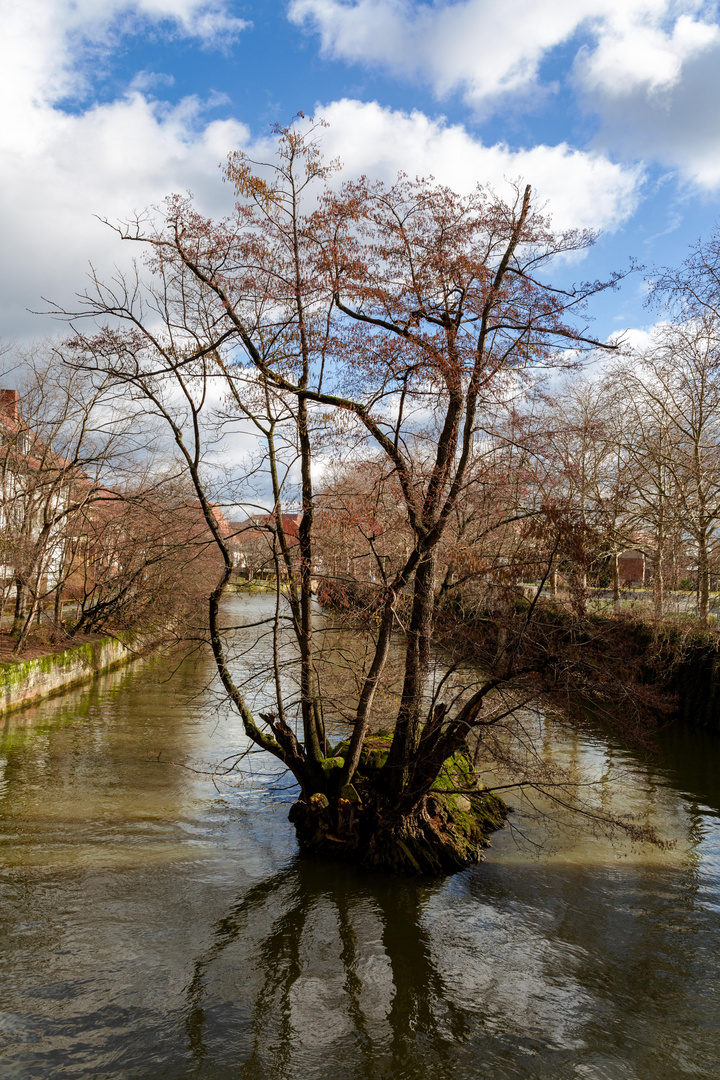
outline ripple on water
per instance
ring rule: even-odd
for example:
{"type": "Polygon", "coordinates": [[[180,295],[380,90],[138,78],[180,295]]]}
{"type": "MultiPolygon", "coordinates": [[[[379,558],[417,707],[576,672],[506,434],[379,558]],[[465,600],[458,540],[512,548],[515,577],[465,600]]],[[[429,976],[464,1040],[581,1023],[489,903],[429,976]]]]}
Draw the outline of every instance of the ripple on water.
{"type": "MultiPolygon", "coordinates": [[[[602,797],[656,820],[661,835],[676,842],[670,850],[643,849],[522,807],[514,819],[532,844],[509,829],[496,836],[486,863],[443,882],[403,881],[297,856],[286,814],[293,793],[278,776],[235,781],[216,791],[206,768],[241,746],[240,722],[199,692],[212,674],[203,659],[186,663],[166,682],[172,665],[157,659],[9,720],[0,736],[0,1069],[1,1077],[133,1080],[467,1080],[711,1080],[720,1075],[718,908],[720,901],[720,748],[709,737],[676,730],[649,763],[602,741],[551,731],[553,752],[617,782],[602,797]]],[[[268,600],[253,598],[251,620],[268,600]]]]}

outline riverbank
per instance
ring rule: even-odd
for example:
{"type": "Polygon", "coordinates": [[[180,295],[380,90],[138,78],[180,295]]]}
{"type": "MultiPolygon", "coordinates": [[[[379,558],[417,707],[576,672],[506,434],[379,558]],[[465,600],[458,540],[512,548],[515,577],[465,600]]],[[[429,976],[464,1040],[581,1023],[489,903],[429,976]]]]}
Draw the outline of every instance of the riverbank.
{"type": "MultiPolygon", "coordinates": [[[[641,611],[588,610],[581,618],[573,614],[562,600],[543,595],[539,601],[535,622],[541,626],[541,637],[550,625],[557,639],[563,642],[565,631],[596,676],[606,670],[612,676],[621,672],[628,686],[653,694],[656,700],[645,702],[648,707],[657,709],[664,722],[677,721],[713,732],[720,732],[720,631],[715,620],[705,625],[683,613],[657,622],[641,611]]],[[[435,640],[468,659],[476,659],[492,652],[496,642],[497,627],[494,618],[478,605],[456,593],[438,607],[435,640]]],[[[325,581],[317,595],[323,606],[350,619],[366,619],[375,615],[380,605],[380,591],[364,583],[325,581]]],[[[516,600],[519,615],[528,610],[531,598],[525,593],[516,600]]]]}
{"type": "Polygon", "coordinates": [[[129,663],[157,647],[163,638],[156,632],[122,631],[115,635],[84,635],[82,639],[63,649],[37,644],[32,645],[21,658],[12,659],[12,641],[7,634],[0,635],[0,716],[61,693],[68,689],[90,681],[98,675],[129,663]]]}

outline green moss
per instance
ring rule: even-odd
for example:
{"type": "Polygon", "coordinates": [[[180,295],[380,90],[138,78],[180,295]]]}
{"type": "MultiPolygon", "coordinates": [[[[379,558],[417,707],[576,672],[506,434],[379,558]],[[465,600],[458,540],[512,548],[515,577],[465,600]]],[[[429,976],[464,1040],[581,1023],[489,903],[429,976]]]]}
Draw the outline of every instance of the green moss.
{"type": "Polygon", "coordinates": [[[392,741],[392,732],[378,731],[368,736],[364,745],[358,770],[362,775],[369,777],[379,772],[385,765],[388,757],[392,741]]]}
{"type": "Polygon", "coordinates": [[[36,659],[11,661],[0,664],[0,709],[6,712],[32,703],[42,698],[56,694],[85,681],[100,673],[122,665],[134,659],[140,644],[147,640],[148,648],[152,647],[152,636],[138,631],[128,631],[115,636],[76,645],[60,652],[50,653],[36,659]],[[55,673],[61,676],[60,685],[43,690],[41,677],[33,697],[22,700],[20,694],[31,678],[39,676],[48,677],[55,673]],[[109,645],[119,642],[132,651],[103,663],[103,652],[109,645]]]}
{"type": "Polygon", "coordinates": [[[321,767],[326,774],[332,774],[334,771],[343,769],[344,763],[344,756],[328,756],[321,763],[321,767]]]}
{"type": "Polygon", "coordinates": [[[466,836],[471,843],[483,843],[486,834],[500,828],[507,813],[507,806],[496,796],[477,787],[475,774],[469,750],[463,746],[454,756],[447,761],[433,785],[432,796],[447,817],[457,835],[466,836]],[[466,794],[457,793],[457,788],[466,789],[466,794]]]}
{"type": "Polygon", "coordinates": [[[343,740],[332,748],[323,765],[326,795],[315,794],[308,800],[302,797],[291,807],[289,815],[303,850],[397,873],[426,874],[452,873],[480,860],[483,848],[489,845],[488,835],[502,826],[508,808],[497,797],[477,789],[472,760],[467,748],[460,750],[445,765],[437,787],[410,806],[393,805],[380,772],[387,759],[392,737],[391,732],[374,732],[368,736],[352,784],[339,785],[349,741],[343,740]]]}
{"type": "Polygon", "coordinates": [[[339,756],[344,757],[347,753],[350,744],[350,740],[344,740],[328,750],[327,758],[333,758],[339,756]]]}

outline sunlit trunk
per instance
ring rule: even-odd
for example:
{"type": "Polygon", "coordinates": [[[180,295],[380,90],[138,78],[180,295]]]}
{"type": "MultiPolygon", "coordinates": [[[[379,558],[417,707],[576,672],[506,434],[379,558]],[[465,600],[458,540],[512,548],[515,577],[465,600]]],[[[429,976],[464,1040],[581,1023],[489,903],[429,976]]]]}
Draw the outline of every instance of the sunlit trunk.
{"type": "Polygon", "coordinates": [[[659,548],[656,554],[653,582],[654,614],[656,619],[662,619],[664,612],[664,555],[662,549],[659,548]]]}
{"type": "Polygon", "coordinates": [[[415,578],[412,613],[408,629],[405,662],[405,674],[401,701],[391,748],[386,767],[390,786],[397,792],[401,792],[406,782],[411,759],[417,748],[420,736],[421,709],[429,661],[429,651],[434,601],[435,558],[433,553],[429,553],[420,563],[415,578]]]}
{"type": "Polygon", "coordinates": [[[709,562],[706,537],[703,537],[699,544],[699,577],[698,600],[698,612],[700,619],[707,624],[709,613],[709,562]]]}
{"type": "Polygon", "coordinates": [[[30,605],[27,609],[19,630],[17,634],[17,641],[13,651],[18,654],[23,648],[26,641],[34,618],[41,615],[39,598],[34,594],[30,605]]]}
{"type": "Polygon", "coordinates": [[[613,595],[613,607],[616,614],[620,612],[621,608],[620,583],[619,564],[619,553],[614,551],[611,558],[612,581],[613,595]]]}
{"type": "Polygon", "coordinates": [[[53,616],[53,640],[57,640],[60,636],[63,625],[63,610],[64,606],[62,596],[62,590],[59,586],[55,592],[53,616]]]}

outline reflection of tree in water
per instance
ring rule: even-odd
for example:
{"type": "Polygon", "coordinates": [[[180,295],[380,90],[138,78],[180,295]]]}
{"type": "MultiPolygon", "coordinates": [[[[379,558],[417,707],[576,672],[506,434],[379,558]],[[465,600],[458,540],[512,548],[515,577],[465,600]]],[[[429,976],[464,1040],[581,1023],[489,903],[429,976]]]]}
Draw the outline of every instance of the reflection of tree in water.
{"type": "MultiPolygon", "coordinates": [[[[677,735],[657,763],[674,778],[668,788],[646,769],[630,775],[635,810],[646,806],[679,829],[681,845],[674,854],[619,861],[609,844],[564,862],[504,859],[440,885],[368,875],[340,865],[301,859],[250,889],[214,927],[211,945],[197,961],[188,993],[186,1028],[191,1064],[182,1077],[257,1080],[476,1080],[479,1076],[549,1080],[576,1075],[641,1078],[715,1074],[706,1066],[714,1046],[715,1013],[706,994],[717,978],[715,897],[706,893],[715,880],[702,855],[710,823],[705,806],[686,796],[678,802],[675,785],[702,791],[710,807],[720,806],[716,769],[696,764],[695,735],[685,744],[677,735]],[[683,1064],[678,1064],[678,1033],[682,1032],[683,1064]]],[[[717,747],[708,747],[708,760],[719,761],[717,747]]]]}
{"type": "Polygon", "coordinates": [[[187,993],[185,1028],[190,1057],[182,1080],[231,1077],[243,1080],[474,1080],[482,1075],[501,1080],[529,1076],[542,1080],[581,1075],[678,1078],[688,1074],[676,1066],[678,1031],[683,1030],[684,1064],[705,1066],[709,1049],[706,1025],[715,1021],[703,997],[718,968],[707,949],[714,940],[714,915],[694,902],[693,858],[675,866],[523,863],[515,867],[490,864],[447,885],[363,875],[350,868],[302,858],[249,890],[213,927],[211,944],[196,962],[187,993]]]}
{"type": "Polygon", "coordinates": [[[254,887],[215,925],[213,943],[196,963],[188,991],[187,1036],[195,1075],[211,1075],[219,1051],[224,1064],[237,1062],[239,1080],[319,1076],[371,1078],[437,1076],[450,1078],[449,1044],[466,1039],[467,1018],[458,1006],[447,1002],[422,921],[422,909],[434,886],[375,877],[369,887],[353,869],[298,858],[290,867],[254,887]],[[222,1046],[230,1029],[235,1040],[233,1052],[222,1046]]]}

